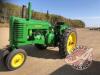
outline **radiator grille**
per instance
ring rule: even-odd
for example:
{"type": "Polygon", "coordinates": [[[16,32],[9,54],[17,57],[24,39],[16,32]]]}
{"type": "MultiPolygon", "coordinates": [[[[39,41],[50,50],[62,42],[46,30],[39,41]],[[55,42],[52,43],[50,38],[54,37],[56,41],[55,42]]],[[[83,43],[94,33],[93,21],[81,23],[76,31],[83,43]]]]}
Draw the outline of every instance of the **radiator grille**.
{"type": "Polygon", "coordinates": [[[13,29],[14,33],[14,38],[17,40],[21,38],[23,38],[23,34],[24,24],[20,23],[18,23],[14,22],[14,31],[13,29]]]}

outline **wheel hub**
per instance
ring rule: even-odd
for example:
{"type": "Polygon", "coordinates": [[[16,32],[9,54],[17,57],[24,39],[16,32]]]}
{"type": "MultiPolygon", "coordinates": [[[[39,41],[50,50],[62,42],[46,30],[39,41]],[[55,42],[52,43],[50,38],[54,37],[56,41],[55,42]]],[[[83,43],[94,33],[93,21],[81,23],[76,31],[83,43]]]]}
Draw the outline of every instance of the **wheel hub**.
{"type": "Polygon", "coordinates": [[[69,34],[71,35],[68,36],[68,39],[66,47],[68,54],[70,54],[74,51],[73,50],[76,46],[76,38],[77,40],[75,32],[73,32],[69,34]]]}
{"type": "Polygon", "coordinates": [[[15,68],[21,66],[24,61],[24,55],[21,53],[16,54],[12,59],[11,62],[11,66],[15,68]]]}

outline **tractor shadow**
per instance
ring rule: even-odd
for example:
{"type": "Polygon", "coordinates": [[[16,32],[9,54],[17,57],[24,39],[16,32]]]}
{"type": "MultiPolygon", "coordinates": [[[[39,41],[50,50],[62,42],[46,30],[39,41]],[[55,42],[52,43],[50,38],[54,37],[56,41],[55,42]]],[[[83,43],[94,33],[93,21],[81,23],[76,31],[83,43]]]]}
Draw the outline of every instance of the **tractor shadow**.
{"type": "Polygon", "coordinates": [[[100,75],[100,62],[96,61],[93,61],[92,65],[87,69],[82,71],[78,71],[73,69],[69,66],[68,65],[64,65],[56,70],[56,71],[53,72],[49,75],[100,75]]]}
{"type": "Polygon", "coordinates": [[[33,45],[29,45],[27,46],[20,47],[25,50],[28,56],[39,58],[50,59],[60,59],[59,53],[58,50],[51,50],[55,48],[43,49],[45,50],[40,50],[33,45]]]}

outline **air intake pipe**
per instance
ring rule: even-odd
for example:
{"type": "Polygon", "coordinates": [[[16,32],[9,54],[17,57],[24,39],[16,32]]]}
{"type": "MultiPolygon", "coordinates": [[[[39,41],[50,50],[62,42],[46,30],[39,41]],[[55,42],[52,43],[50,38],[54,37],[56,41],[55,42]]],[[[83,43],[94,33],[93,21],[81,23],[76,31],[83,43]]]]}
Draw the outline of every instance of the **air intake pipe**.
{"type": "Polygon", "coordinates": [[[29,1],[28,6],[28,20],[30,20],[32,16],[31,4],[29,1]]]}

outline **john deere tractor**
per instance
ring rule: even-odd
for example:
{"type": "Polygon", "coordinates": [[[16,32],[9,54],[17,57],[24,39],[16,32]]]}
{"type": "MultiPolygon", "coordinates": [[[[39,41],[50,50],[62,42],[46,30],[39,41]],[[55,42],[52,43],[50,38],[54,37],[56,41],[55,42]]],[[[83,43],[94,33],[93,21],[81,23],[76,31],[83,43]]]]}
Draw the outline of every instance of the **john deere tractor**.
{"type": "Polygon", "coordinates": [[[76,32],[69,26],[71,25],[66,24],[63,22],[57,22],[53,25],[48,21],[44,21],[31,19],[32,10],[31,9],[31,3],[29,3],[28,6],[28,16],[25,18],[21,17],[21,18],[13,16],[10,17],[10,26],[9,30],[10,32],[9,37],[10,35],[9,40],[10,44],[9,45],[6,49],[0,52],[0,58],[3,58],[3,60],[5,64],[9,70],[14,70],[22,66],[24,63],[26,59],[27,53],[26,54],[25,50],[21,49],[20,47],[25,45],[34,44],[38,49],[43,50],[41,49],[46,49],[48,47],[58,47],[59,49],[59,55],[62,57],[64,57],[69,54],[73,52],[74,48],[76,47],[77,39],[76,32]]]}

